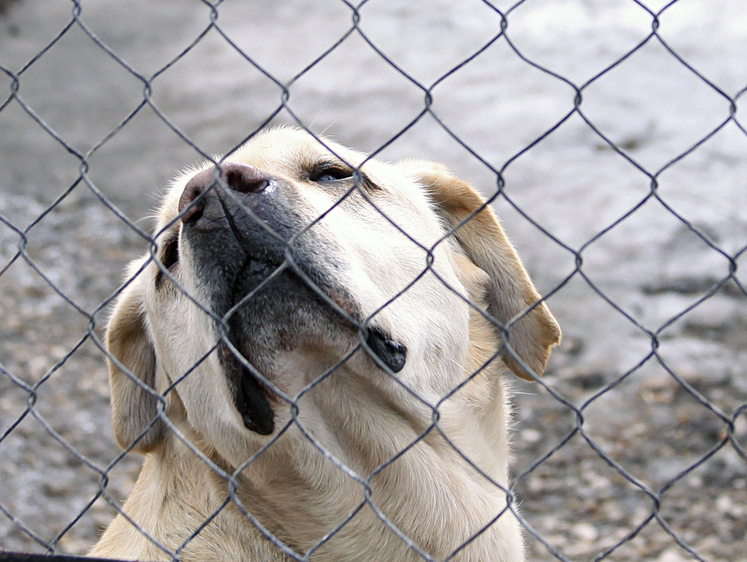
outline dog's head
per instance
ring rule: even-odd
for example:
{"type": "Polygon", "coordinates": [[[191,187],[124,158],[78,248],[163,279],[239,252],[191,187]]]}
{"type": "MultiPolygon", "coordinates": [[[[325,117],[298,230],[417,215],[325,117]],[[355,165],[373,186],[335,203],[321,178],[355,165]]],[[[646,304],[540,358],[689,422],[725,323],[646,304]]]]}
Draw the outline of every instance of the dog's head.
{"type": "Polygon", "coordinates": [[[493,357],[523,379],[540,375],[560,332],[488,206],[477,193],[437,164],[415,161],[389,165],[297,130],[285,128],[265,131],[223,160],[182,174],[173,184],[159,212],[154,251],[131,265],[129,279],[118,300],[108,327],[114,434],[120,444],[146,453],[161,442],[166,428],[156,414],[161,399],[170,418],[182,414],[192,428],[234,466],[291,418],[289,403],[296,401],[298,421],[323,416],[324,400],[300,401],[320,380],[343,372],[345,380],[336,385],[327,407],[344,409],[348,388],[406,412],[413,393],[433,404],[469,377],[470,322],[485,318],[495,322],[488,359],[493,357]]]}

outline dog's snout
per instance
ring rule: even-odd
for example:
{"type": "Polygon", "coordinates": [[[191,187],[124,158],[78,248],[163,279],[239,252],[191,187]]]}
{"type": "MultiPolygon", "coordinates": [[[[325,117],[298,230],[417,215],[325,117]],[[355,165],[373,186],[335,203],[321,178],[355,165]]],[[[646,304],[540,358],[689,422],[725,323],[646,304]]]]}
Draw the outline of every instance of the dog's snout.
{"type": "MultiPolygon", "coordinates": [[[[188,224],[194,223],[202,216],[206,203],[204,193],[216,184],[217,171],[215,167],[200,171],[188,181],[179,201],[179,212],[183,223],[188,224]]],[[[269,177],[254,166],[238,163],[229,163],[220,165],[220,184],[224,185],[233,191],[244,194],[261,192],[269,185],[269,177]]]]}

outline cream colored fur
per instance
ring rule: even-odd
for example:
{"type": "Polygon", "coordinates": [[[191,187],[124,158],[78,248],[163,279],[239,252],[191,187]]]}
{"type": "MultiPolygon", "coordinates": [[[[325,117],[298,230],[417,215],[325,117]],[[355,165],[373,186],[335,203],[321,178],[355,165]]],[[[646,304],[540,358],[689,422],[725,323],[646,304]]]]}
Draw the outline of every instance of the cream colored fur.
{"type": "MultiPolygon", "coordinates": [[[[324,215],[312,228],[321,239],[333,243],[344,266],[331,269],[364,313],[407,344],[407,363],[397,375],[385,374],[362,349],[298,399],[298,423],[291,421],[290,407],[283,399],[273,402],[276,432],[266,437],[246,429],[235,407],[217,356],[215,328],[205,311],[209,289],[201,280],[189,248],[181,246],[178,264],[171,271],[174,281],[191,295],[187,297],[170,281],[156,289],[157,264],[147,255],[129,268],[131,280],[118,299],[108,329],[114,434],[120,444],[146,454],[142,472],[120,515],[112,523],[90,555],[125,559],[172,560],[154,541],[186,561],[267,562],[292,560],[267,539],[243,512],[248,511],[274,537],[302,557],[312,549],[311,560],[389,562],[423,559],[389,528],[390,523],[431,558],[463,562],[518,562],[524,559],[520,526],[511,508],[506,510],[509,450],[506,372],[529,378],[542,374],[551,347],[559,342],[559,330],[490,209],[474,191],[437,164],[425,162],[381,163],[324,139],[324,145],[304,132],[288,128],[265,131],[222,161],[248,164],[283,182],[298,213],[310,222],[324,215]],[[322,159],[340,160],[363,171],[378,187],[365,198],[356,192],[335,207],[344,191],[322,189],[306,178],[303,171],[322,159]],[[235,497],[229,497],[229,483],[183,443],[183,438],[237,482],[235,497]],[[164,394],[165,413],[181,438],[156,416],[159,394],[164,394]],[[508,342],[489,321],[489,317],[508,326],[508,342]],[[271,445],[246,466],[244,462],[273,440],[271,445]],[[423,274],[431,247],[434,266],[423,274]],[[142,382],[138,385],[120,369],[127,369],[142,382]],[[365,481],[376,509],[366,502],[365,481]],[[433,427],[433,407],[438,407],[438,425],[433,427]],[[443,238],[454,227],[456,235],[443,238]]],[[[318,340],[296,349],[279,349],[266,379],[288,397],[294,397],[359,344],[358,338],[319,333],[318,340]]],[[[160,208],[157,228],[159,249],[170,236],[179,236],[178,201],[186,183],[198,170],[190,170],[176,180],[160,208]]]]}

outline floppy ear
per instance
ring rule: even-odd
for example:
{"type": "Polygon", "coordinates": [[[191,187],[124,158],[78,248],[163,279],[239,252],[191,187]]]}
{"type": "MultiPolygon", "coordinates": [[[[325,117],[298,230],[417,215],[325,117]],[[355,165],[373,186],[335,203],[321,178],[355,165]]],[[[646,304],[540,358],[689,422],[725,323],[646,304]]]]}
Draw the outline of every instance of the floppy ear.
{"type": "Polygon", "coordinates": [[[474,264],[485,272],[489,278],[487,291],[487,312],[508,330],[508,344],[502,353],[505,363],[519,377],[531,380],[543,373],[551,348],[560,342],[560,328],[533,285],[515,250],[506,237],[493,212],[482,197],[467,184],[453,176],[440,164],[417,161],[404,164],[427,190],[437,205],[438,210],[452,229],[457,241],[474,264]],[[526,370],[522,363],[529,367],[531,373],[526,370]]]}
{"type": "Polygon", "coordinates": [[[165,428],[162,420],[157,420],[153,426],[146,430],[157,414],[157,397],[145,390],[134,381],[134,377],[151,389],[155,389],[156,358],[155,351],[146,331],[140,283],[135,279],[124,290],[118,300],[108,324],[106,335],[106,343],[108,351],[129,373],[124,373],[115,362],[109,359],[113,433],[116,441],[123,448],[128,447],[147,430],[145,434],[132,449],[143,454],[152,450],[163,440],[165,428]]]}

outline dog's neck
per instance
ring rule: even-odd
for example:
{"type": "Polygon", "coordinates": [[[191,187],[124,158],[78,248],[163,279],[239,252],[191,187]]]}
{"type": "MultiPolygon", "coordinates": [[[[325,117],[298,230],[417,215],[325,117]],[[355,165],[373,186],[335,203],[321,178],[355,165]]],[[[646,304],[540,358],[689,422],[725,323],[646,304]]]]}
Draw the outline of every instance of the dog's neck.
{"type": "MultiPolygon", "coordinates": [[[[506,486],[507,474],[506,462],[491,452],[504,449],[506,408],[498,368],[488,368],[470,384],[489,384],[495,398],[489,411],[473,403],[471,420],[464,417],[464,401],[472,401],[471,392],[458,393],[439,407],[440,419],[437,427],[392,413],[383,425],[381,405],[363,404],[347,410],[360,412],[353,420],[324,419],[314,438],[338,460],[327,457],[294,425],[239,474],[221,460],[220,456],[190,431],[184,420],[177,420],[181,432],[199,451],[199,455],[171,433],[158,449],[148,455],[135,488],[123,511],[156,541],[172,551],[182,548],[183,559],[212,560],[291,561],[255,527],[252,518],[289,548],[302,555],[315,548],[314,559],[330,561],[361,560],[377,561],[422,560],[387,525],[394,525],[424,551],[438,559],[445,558],[495,518],[505,506],[505,492],[494,485],[506,486]],[[236,480],[235,494],[228,493],[233,486],[210,466],[211,462],[236,480]],[[180,529],[159,524],[163,520],[184,522],[180,529]],[[449,415],[451,410],[460,411],[459,417],[449,415]],[[322,538],[335,531],[325,542],[322,538]]],[[[457,554],[453,560],[478,562],[490,559],[491,553],[521,543],[512,513],[508,512],[457,554]]],[[[121,533],[133,547],[132,558],[157,560],[171,558],[119,516],[106,533],[121,533]]]]}

